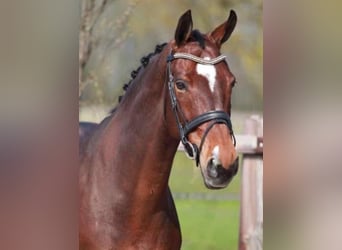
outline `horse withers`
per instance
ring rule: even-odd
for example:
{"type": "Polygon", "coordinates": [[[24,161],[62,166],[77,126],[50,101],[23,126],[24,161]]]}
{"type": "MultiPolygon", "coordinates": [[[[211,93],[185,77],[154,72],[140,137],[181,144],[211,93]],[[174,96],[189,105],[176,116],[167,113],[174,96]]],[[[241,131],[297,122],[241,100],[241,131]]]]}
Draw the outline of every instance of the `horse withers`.
{"type": "Polygon", "coordinates": [[[132,73],[133,80],[125,86],[126,92],[116,109],[98,125],[80,124],[82,134],[80,144],[80,225],[79,229],[80,239],[80,249],[181,249],[181,232],[176,210],[168,183],[173,160],[180,142],[184,145],[187,155],[194,160],[199,167],[205,184],[208,188],[215,189],[226,187],[237,172],[238,164],[234,135],[230,118],[232,89],[235,83],[235,78],[229,68],[224,56],[220,52],[221,45],[228,40],[235,27],[237,19],[235,12],[231,11],[227,20],[206,35],[194,29],[190,9],[180,17],[173,39],[167,43],[156,47],[155,52],[142,59],[142,66],[132,73]]]}

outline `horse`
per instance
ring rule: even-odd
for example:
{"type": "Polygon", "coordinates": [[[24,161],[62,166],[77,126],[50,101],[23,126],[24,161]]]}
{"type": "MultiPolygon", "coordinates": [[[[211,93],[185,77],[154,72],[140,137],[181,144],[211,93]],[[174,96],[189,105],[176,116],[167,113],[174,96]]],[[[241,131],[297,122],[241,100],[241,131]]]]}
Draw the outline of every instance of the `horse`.
{"type": "Polygon", "coordinates": [[[80,198],[79,247],[84,250],[107,249],[180,249],[182,240],[180,226],[174,202],[168,183],[172,165],[179,143],[183,144],[186,154],[195,161],[201,172],[205,186],[210,189],[218,189],[226,187],[238,171],[238,157],[235,148],[235,139],[230,117],[232,89],[236,80],[220,50],[222,44],[227,41],[236,26],[237,18],[235,11],[231,10],[227,20],[208,33],[204,34],[193,28],[191,10],[187,10],[179,19],[173,38],[169,42],[156,47],[155,52],[141,59],[142,65],[138,70],[132,72],[132,81],[124,87],[126,91],[115,110],[99,124],[81,124],[80,153],[80,173],[79,180],[80,198]]]}

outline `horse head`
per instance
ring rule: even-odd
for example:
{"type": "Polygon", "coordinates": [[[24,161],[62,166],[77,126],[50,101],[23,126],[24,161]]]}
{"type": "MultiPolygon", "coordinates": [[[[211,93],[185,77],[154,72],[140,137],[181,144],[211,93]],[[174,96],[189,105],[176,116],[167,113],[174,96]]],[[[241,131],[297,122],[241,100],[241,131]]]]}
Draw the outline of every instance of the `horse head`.
{"type": "Polygon", "coordinates": [[[230,119],[232,89],[235,83],[235,78],[223,56],[220,52],[221,45],[228,40],[235,27],[238,18],[232,9],[227,20],[207,34],[203,34],[197,30],[193,30],[191,11],[187,10],[179,19],[174,38],[170,43],[170,53],[167,60],[168,83],[173,116],[173,125],[171,129],[173,135],[180,138],[188,155],[195,159],[201,170],[205,185],[209,188],[213,189],[226,187],[238,170],[238,157],[235,147],[235,140],[230,119]]]}

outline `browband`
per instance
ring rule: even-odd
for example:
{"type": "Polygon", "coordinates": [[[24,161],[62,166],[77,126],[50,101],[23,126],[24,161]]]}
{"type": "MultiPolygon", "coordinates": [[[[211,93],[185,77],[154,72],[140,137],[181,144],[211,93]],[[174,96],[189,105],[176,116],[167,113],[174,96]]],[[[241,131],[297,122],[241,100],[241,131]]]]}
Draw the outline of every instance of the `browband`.
{"type": "Polygon", "coordinates": [[[201,64],[213,65],[216,64],[221,61],[225,60],[226,56],[225,55],[221,55],[213,59],[205,59],[195,56],[191,54],[183,53],[176,53],[174,54],[170,54],[167,59],[168,63],[169,62],[175,59],[188,59],[201,64]]]}

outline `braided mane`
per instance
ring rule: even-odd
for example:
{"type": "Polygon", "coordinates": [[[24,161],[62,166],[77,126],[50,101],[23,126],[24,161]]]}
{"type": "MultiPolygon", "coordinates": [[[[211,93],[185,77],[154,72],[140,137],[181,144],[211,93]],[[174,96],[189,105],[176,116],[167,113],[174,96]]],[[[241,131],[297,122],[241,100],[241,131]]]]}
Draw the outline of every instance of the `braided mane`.
{"type": "MultiPolygon", "coordinates": [[[[123,97],[128,89],[131,85],[132,82],[136,77],[142,68],[143,67],[145,68],[148,64],[149,62],[151,57],[155,55],[160,53],[167,44],[168,43],[164,43],[156,45],[154,52],[149,53],[148,55],[144,56],[140,59],[141,65],[136,69],[131,72],[131,78],[128,83],[124,84],[122,88],[124,91],[123,95],[120,95],[118,99],[119,103],[120,103],[123,97]]],[[[110,114],[113,114],[116,110],[117,106],[110,111],[110,114]]]]}
{"type": "MultiPolygon", "coordinates": [[[[150,60],[151,57],[155,55],[160,53],[167,44],[168,43],[164,43],[156,45],[154,52],[149,53],[148,55],[144,56],[140,59],[141,64],[137,69],[132,71],[131,74],[131,78],[129,82],[123,85],[124,94],[119,96],[118,100],[120,104],[123,97],[130,86],[132,82],[136,77],[142,68],[143,67],[145,68],[148,64],[150,60]]],[[[202,48],[204,49],[205,45],[205,40],[202,34],[197,30],[193,30],[188,40],[189,42],[193,41],[197,41],[202,48]]],[[[116,107],[111,110],[111,114],[115,112],[116,108],[116,107]]]]}
{"type": "MultiPolygon", "coordinates": [[[[141,65],[137,69],[132,71],[131,74],[131,79],[128,83],[124,84],[123,89],[126,92],[129,87],[130,87],[131,83],[136,77],[140,71],[143,66],[145,68],[148,64],[151,57],[155,55],[160,53],[162,50],[167,44],[168,43],[163,43],[161,44],[156,45],[155,50],[154,52],[147,54],[149,55],[144,56],[140,59],[141,65]]],[[[119,103],[120,103],[124,95],[124,94],[120,96],[119,97],[119,103]]]]}

